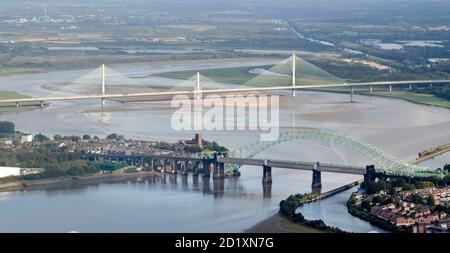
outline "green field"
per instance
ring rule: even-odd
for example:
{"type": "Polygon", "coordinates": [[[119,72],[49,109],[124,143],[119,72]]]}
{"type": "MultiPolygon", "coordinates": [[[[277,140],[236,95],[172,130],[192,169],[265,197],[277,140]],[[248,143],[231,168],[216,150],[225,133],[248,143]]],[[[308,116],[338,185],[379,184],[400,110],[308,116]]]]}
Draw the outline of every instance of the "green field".
{"type": "MultiPolygon", "coordinates": [[[[387,87],[374,87],[373,93],[369,93],[367,87],[355,87],[354,92],[355,94],[380,96],[400,99],[416,103],[427,105],[437,106],[446,108],[450,108],[450,101],[446,100],[447,99],[440,98],[431,94],[418,93],[407,91],[395,91],[389,92],[387,87]]],[[[350,88],[325,88],[323,89],[316,89],[314,90],[342,93],[346,93],[350,94],[350,88]]]]}
{"type": "Polygon", "coordinates": [[[29,96],[25,96],[15,92],[11,91],[4,91],[0,90],[0,99],[13,99],[22,98],[26,98],[29,96]]]}
{"type": "MultiPolygon", "coordinates": [[[[249,73],[250,70],[255,69],[255,67],[237,67],[239,68],[215,69],[211,69],[201,70],[201,74],[210,80],[209,81],[224,83],[245,84],[251,86],[260,87],[277,86],[290,85],[292,79],[288,76],[276,76],[260,75],[249,73]]],[[[406,91],[398,91],[388,92],[388,87],[374,87],[373,95],[396,98],[406,100],[411,102],[442,107],[446,108],[450,108],[450,101],[440,98],[430,94],[417,93],[406,91]]],[[[335,83],[342,83],[343,80],[330,75],[326,75],[314,68],[304,69],[297,76],[296,81],[297,85],[317,85],[335,83]]],[[[193,79],[197,71],[181,71],[179,72],[169,72],[160,74],[159,76],[184,80],[193,79]]],[[[350,88],[325,88],[315,90],[333,92],[346,93],[350,93],[350,88]]],[[[278,73],[283,74],[287,72],[274,66],[261,66],[257,68],[263,68],[278,73]]],[[[355,94],[359,94],[370,95],[367,87],[354,87],[355,94]]]]}
{"type": "Polygon", "coordinates": [[[14,75],[18,74],[31,73],[39,73],[47,71],[47,69],[42,68],[38,68],[20,67],[4,67],[0,68],[0,76],[14,75]]]}
{"type": "MultiPolygon", "coordinates": [[[[16,108],[14,104],[0,104],[0,113],[9,112],[26,109],[33,108],[40,106],[33,103],[23,103],[25,104],[21,104],[21,108],[20,109],[16,108]]],[[[0,90],[0,100],[3,99],[13,99],[24,98],[28,98],[29,96],[22,95],[18,93],[10,91],[4,91],[0,90]]]]}
{"type": "MultiPolygon", "coordinates": [[[[278,64],[269,66],[247,67],[226,68],[216,69],[210,69],[186,71],[170,72],[158,74],[158,76],[185,80],[194,79],[196,73],[198,72],[209,81],[224,83],[243,84],[256,87],[281,86],[286,86],[291,84],[291,71],[292,61],[288,60],[278,64]],[[250,71],[260,70],[270,71],[267,74],[261,74],[251,73],[250,71]]],[[[308,62],[297,57],[296,64],[296,83],[299,85],[315,85],[335,83],[342,83],[345,81],[336,77],[308,62]]]]}
{"type": "Polygon", "coordinates": [[[409,101],[411,102],[423,104],[436,106],[448,108],[450,109],[450,101],[437,97],[431,94],[416,93],[412,92],[402,91],[393,91],[392,93],[388,92],[374,92],[375,95],[389,97],[397,98],[409,101]]]}

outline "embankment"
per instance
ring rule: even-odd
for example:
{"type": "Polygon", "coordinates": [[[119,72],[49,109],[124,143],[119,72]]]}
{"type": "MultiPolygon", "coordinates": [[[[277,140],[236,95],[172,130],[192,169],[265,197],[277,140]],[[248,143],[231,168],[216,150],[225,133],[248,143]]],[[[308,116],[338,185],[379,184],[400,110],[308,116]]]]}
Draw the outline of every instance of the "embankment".
{"type": "Polygon", "coordinates": [[[438,156],[448,152],[450,152],[450,143],[448,144],[442,145],[425,150],[419,153],[418,156],[414,161],[410,162],[412,164],[417,164],[430,159],[436,156],[438,156]]]}
{"type": "Polygon", "coordinates": [[[96,175],[73,177],[65,177],[50,179],[38,180],[22,181],[0,184],[0,192],[16,191],[31,190],[40,190],[57,188],[68,187],[73,187],[104,182],[114,182],[126,180],[153,175],[153,172],[139,172],[135,173],[116,173],[110,174],[96,175]]]}

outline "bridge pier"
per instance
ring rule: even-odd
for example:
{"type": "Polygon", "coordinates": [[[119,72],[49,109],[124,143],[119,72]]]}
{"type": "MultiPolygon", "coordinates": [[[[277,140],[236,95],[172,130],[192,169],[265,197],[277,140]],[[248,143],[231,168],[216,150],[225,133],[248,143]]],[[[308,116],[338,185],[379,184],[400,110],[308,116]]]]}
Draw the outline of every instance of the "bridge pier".
{"type": "Polygon", "coordinates": [[[177,165],[176,160],[172,160],[171,163],[172,170],[172,174],[177,174],[177,165]]]}
{"type": "Polygon", "coordinates": [[[199,173],[200,162],[194,162],[193,165],[193,169],[192,167],[193,174],[197,176],[199,173]]]}
{"type": "Polygon", "coordinates": [[[373,93],[373,86],[369,86],[369,92],[372,93],[373,93]]]}
{"type": "Polygon", "coordinates": [[[313,187],[311,188],[311,192],[314,194],[320,195],[322,192],[322,186],[318,186],[320,187],[313,187]]]}
{"type": "Polygon", "coordinates": [[[188,175],[186,174],[182,174],[182,186],[185,188],[187,188],[188,184],[188,175]]]}
{"type": "Polygon", "coordinates": [[[188,173],[188,162],[184,162],[182,161],[180,162],[182,175],[187,175],[188,173]]]}
{"type": "Polygon", "coordinates": [[[203,192],[204,194],[209,193],[211,192],[210,185],[210,178],[209,176],[207,177],[203,177],[202,180],[203,188],[203,192]]]}
{"type": "Polygon", "coordinates": [[[366,171],[364,175],[364,182],[368,182],[375,181],[376,177],[376,176],[375,166],[373,165],[369,165],[367,166],[366,167],[366,171]]]}
{"type": "Polygon", "coordinates": [[[177,176],[176,174],[173,174],[169,175],[169,180],[171,184],[176,185],[177,183],[177,176]]]}
{"type": "Polygon", "coordinates": [[[203,177],[210,177],[210,168],[212,161],[209,159],[203,159],[202,163],[203,167],[203,177]]]}
{"type": "Polygon", "coordinates": [[[192,174],[193,189],[196,190],[200,189],[199,188],[199,178],[198,174],[192,174]]]}
{"type": "Polygon", "coordinates": [[[214,155],[214,159],[213,166],[214,166],[213,179],[220,179],[225,177],[225,166],[223,162],[219,162],[219,156],[216,152],[214,155]]]}
{"type": "Polygon", "coordinates": [[[413,85],[409,84],[409,89],[410,93],[412,90],[412,86],[413,85]]]}
{"type": "Polygon", "coordinates": [[[272,183],[272,167],[271,167],[267,165],[267,161],[266,161],[264,166],[263,164],[263,175],[262,182],[265,183],[272,183]]]}
{"type": "Polygon", "coordinates": [[[350,102],[353,102],[354,90],[353,86],[352,85],[350,92],[350,102]]]}
{"type": "Polygon", "coordinates": [[[262,184],[263,192],[263,198],[271,198],[272,196],[272,184],[270,183],[264,183],[262,184]]]}
{"type": "Polygon", "coordinates": [[[154,171],[155,171],[154,159],[150,157],[149,159],[148,157],[149,161],[148,159],[149,166],[153,172],[154,171]]]}
{"type": "Polygon", "coordinates": [[[321,171],[317,168],[319,167],[319,163],[317,161],[314,165],[312,172],[313,172],[312,177],[312,188],[317,188],[322,187],[321,176],[321,171]]]}
{"type": "Polygon", "coordinates": [[[321,177],[321,171],[315,170],[313,170],[312,181],[312,186],[313,188],[317,188],[322,186],[321,177]]]}
{"type": "Polygon", "coordinates": [[[213,180],[213,186],[214,196],[215,198],[220,197],[222,197],[224,194],[224,185],[225,179],[223,178],[217,178],[213,180]]]}
{"type": "Polygon", "coordinates": [[[224,163],[216,163],[215,162],[214,167],[213,179],[221,179],[225,177],[225,167],[224,163]]]}
{"type": "Polygon", "coordinates": [[[389,91],[391,94],[392,90],[392,85],[389,85],[389,91]]]}

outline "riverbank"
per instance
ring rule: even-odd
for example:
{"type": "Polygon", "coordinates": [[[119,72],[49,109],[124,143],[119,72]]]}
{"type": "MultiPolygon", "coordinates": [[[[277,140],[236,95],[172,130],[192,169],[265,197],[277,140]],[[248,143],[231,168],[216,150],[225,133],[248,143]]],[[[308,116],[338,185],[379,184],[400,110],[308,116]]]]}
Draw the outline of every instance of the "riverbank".
{"type": "Polygon", "coordinates": [[[74,177],[65,177],[49,179],[37,180],[24,180],[10,183],[0,184],[0,192],[23,191],[43,190],[48,189],[60,188],[73,187],[92,184],[107,182],[115,182],[138,178],[148,176],[154,175],[154,172],[148,171],[150,172],[123,173],[114,173],[110,174],[94,175],[74,177]]]}
{"type": "Polygon", "coordinates": [[[400,230],[394,226],[390,223],[373,215],[370,214],[359,208],[354,204],[352,203],[352,199],[355,195],[355,193],[354,192],[347,202],[347,209],[350,214],[363,220],[366,221],[375,226],[391,232],[405,232],[400,230]]]}
{"type": "MultiPolygon", "coordinates": [[[[293,220],[283,216],[278,212],[268,218],[260,222],[254,226],[245,231],[251,233],[323,233],[327,232],[315,227],[309,226],[305,224],[301,223],[297,223],[293,221],[293,220]]],[[[362,181],[356,181],[337,188],[321,194],[307,202],[301,204],[303,204],[318,201],[328,198],[342,192],[350,189],[360,184],[362,181]]]]}
{"type": "Polygon", "coordinates": [[[448,144],[442,145],[425,150],[419,153],[419,156],[413,161],[409,163],[413,164],[418,164],[425,161],[448,152],[450,152],[450,143],[448,144]]]}
{"type": "MultiPolygon", "coordinates": [[[[361,88],[355,88],[354,93],[355,97],[357,95],[372,97],[376,97],[387,98],[405,101],[419,105],[438,107],[450,109],[450,101],[437,97],[431,94],[418,93],[407,91],[391,91],[393,92],[385,91],[375,91],[371,93],[366,91],[361,88]]],[[[342,94],[350,94],[350,91],[342,88],[320,88],[318,89],[303,89],[306,90],[311,91],[328,92],[342,94]]]]}

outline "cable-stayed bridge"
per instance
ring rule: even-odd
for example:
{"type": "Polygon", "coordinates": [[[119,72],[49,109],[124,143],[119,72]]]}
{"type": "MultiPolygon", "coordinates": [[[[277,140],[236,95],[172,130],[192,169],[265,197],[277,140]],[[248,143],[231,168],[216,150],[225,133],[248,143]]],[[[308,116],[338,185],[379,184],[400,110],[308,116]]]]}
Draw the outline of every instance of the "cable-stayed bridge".
{"type": "Polygon", "coordinates": [[[450,80],[419,80],[387,81],[371,82],[351,83],[341,82],[312,85],[298,85],[296,81],[297,80],[296,71],[296,56],[294,55],[290,58],[292,63],[291,76],[291,85],[278,85],[275,83],[270,86],[259,87],[251,86],[247,86],[236,88],[204,89],[201,87],[199,78],[196,84],[192,90],[178,90],[141,92],[123,93],[107,93],[107,77],[105,73],[105,65],[101,67],[102,73],[101,77],[97,84],[92,81],[92,87],[98,86],[100,89],[98,94],[76,95],[51,96],[45,97],[36,97],[12,99],[4,99],[0,100],[0,104],[14,104],[18,107],[24,103],[39,103],[43,106],[47,102],[86,100],[100,100],[103,106],[106,100],[135,99],[141,101],[150,100],[155,98],[182,95],[188,95],[196,96],[199,94],[226,94],[231,93],[235,94],[253,92],[265,92],[288,91],[292,91],[292,96],[296,96],[298,90],[316,89],[339,88],[348,88],[353,101],[354,88],[361,87],[367,87],[369,92],[373,93],[373,88],[378,86],[389,87],[389,91],[392,92],[392,86],[408,86],[411,91],[413,85],[449,84],[450,80]]]}

